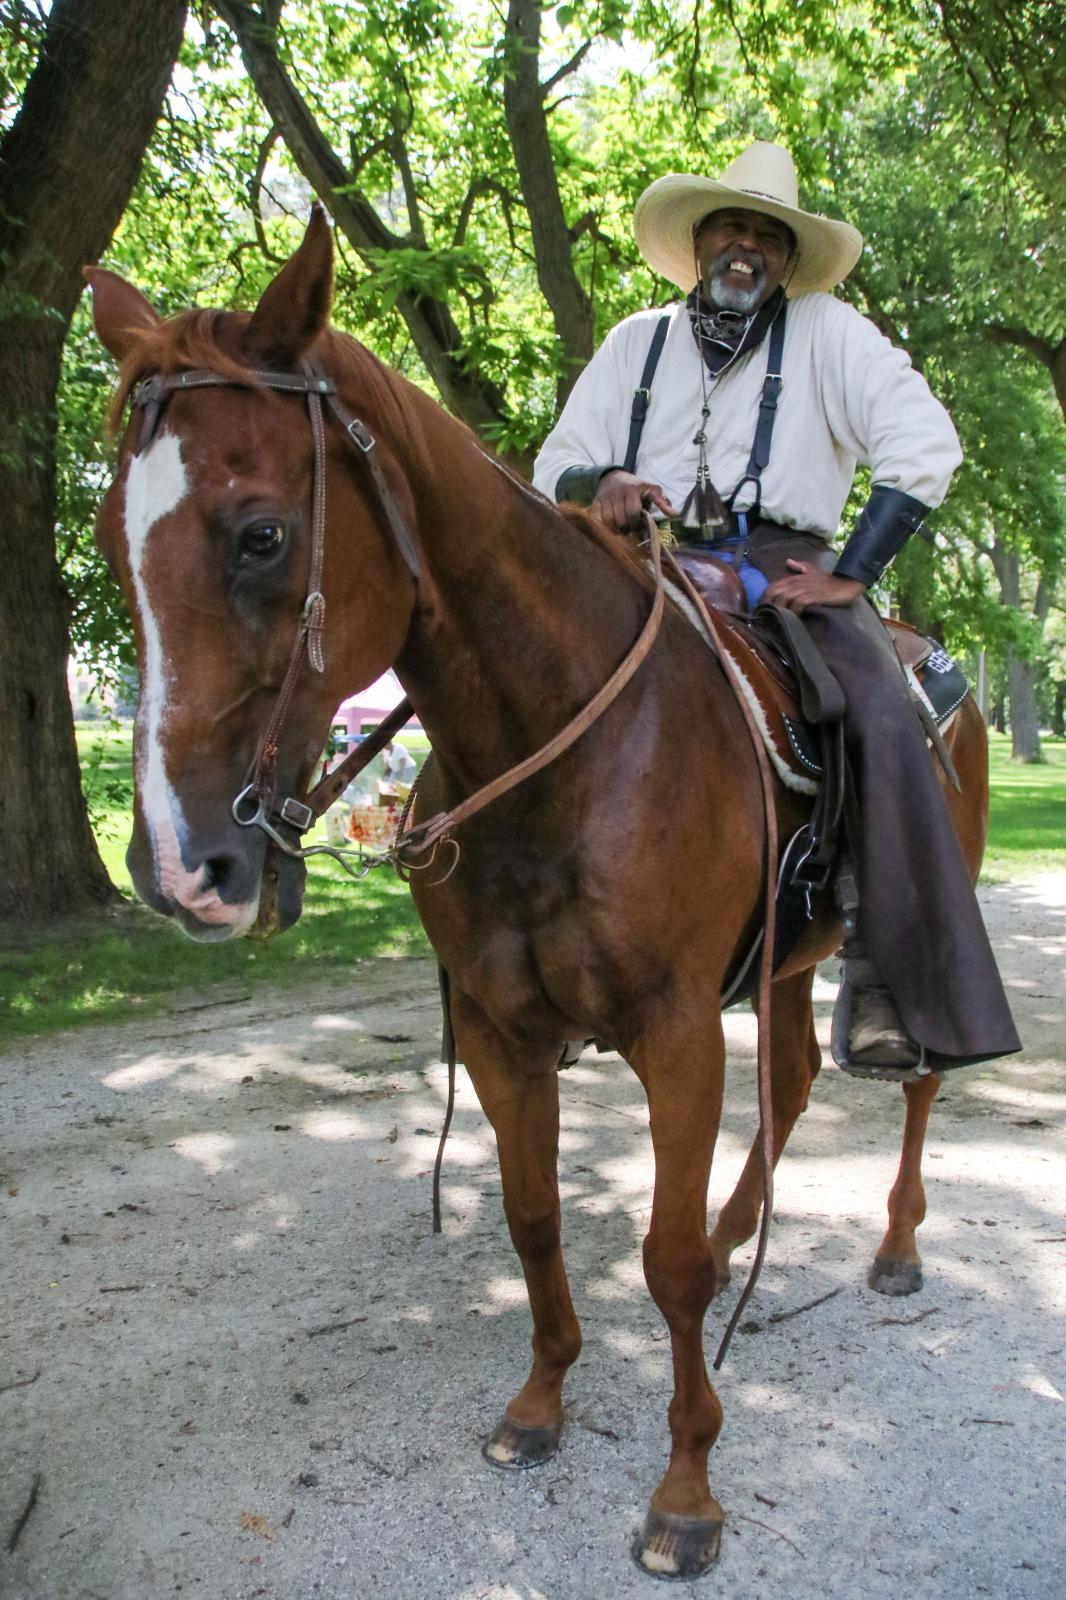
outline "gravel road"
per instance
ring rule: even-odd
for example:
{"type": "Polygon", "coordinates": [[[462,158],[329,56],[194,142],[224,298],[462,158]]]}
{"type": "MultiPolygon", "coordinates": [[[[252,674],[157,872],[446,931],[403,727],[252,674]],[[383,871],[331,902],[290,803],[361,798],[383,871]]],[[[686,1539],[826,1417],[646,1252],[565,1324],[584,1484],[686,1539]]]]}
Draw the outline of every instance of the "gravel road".
{"type": "MultiPolygon", "coordinates": [[[[426,961],[364,963],[347,984],[202,1002],[179,996],[165,1017],[53,1037],[0,1058],[3,1311],[0,1315],[0,1595],[5,1600],[547,1600],[648,1600],[658,1590],[629,1563],[628,1544],[666,1459],[669,1346],[640,1274],[652,1174],[640,1086],[618,1058],[589,1052],[563,1079],[562,1177],[570,1275],[587,1342],[568,1383],[568,1426],[560,1455],[537,1473],[504,1476],[482,1462],[478,1445],[526,1373],[529,1330],[524,1288],[503,1227],[493,1145],[465,1080],[446,1166],[444,1237],[430,1234],[429,1179],[444,1095],[434,970],[426,961]]],[[[925,1290],[908,1300],[881,1299],[864,1284],[898,1157],[902,1094],[825,1069],[780,1168],[769,1260],[749,1314],[759,1329],[736,1338],[719,1381],[726,1422],[712,1458],[712,1484],[728,1513],[719,1567],[676,1593],[744,1600],[990,1596],[1031,1600],[1065,1593],[1066,1295],[1066,873],[984,889],[982,898],[1027,1048],[1020,1058],[954,1076],[934,1109],[926,1163],[925,1290]],[[832,1298],[783,1322],[770,1319],[834,1292],[832,1298]]],[[[711,1199],[728,1194],[755,1127],[753,1022],[738,1012],[727,1017],[731,1072],[711,1199]]],[[[750,1257],[742,1255],[729,1293],[708,1315],[712,1354],[750,1257]]],[[[816,993],[824,1043],[834,991],[829,967],[816,993]]]]}

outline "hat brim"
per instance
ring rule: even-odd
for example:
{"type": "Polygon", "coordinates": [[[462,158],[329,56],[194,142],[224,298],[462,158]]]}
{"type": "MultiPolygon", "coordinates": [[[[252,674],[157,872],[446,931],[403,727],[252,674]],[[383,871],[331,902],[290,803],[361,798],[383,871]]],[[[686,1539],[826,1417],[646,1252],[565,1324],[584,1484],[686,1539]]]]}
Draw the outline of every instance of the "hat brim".
{"type": "Polygon", "coordinates": [[[634,211],[634,230],[638,247],[651,268],[687,293],[697,280],[692,229],[711,211],[732,206],[776,217],[791,229],[797,240],[796,264],[785,289],[790,298],[817,290],[828,291],[844,280],[856,264],[863,248],[863,236],[850,224],[803,211],[774,198],[738,189],[708,178],[690,174],[670,174],[654,181],[639,197],[634,211]]]}

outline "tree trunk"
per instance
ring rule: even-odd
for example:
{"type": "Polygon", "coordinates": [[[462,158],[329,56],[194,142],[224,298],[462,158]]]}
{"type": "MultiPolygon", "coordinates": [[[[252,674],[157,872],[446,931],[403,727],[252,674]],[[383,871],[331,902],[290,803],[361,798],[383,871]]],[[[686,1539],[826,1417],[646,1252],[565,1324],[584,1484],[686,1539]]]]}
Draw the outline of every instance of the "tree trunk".
{"type": "Polygon", "coordinates": [[[1066,682],[1059,681],[1054,686],[1054,697],[1051,724],[1051,732],[1053,736],[1062,738],[1066,733],[1066,682]]]}
{"type": "Polygon", "coordinates": [[[18,115],[0,144],[0,482],[0,563],[5,577],[0,589],[0,726],[0,918],[45,918],[103,903],[115,894],[96,849],[83,799],[66,677],[68,605],[56,559],[54,538],[56,399],[65,334],[82,288],[81,266],[102,254],[126,204],[162,103],[184,27],[184,0],[54,0],[41,54],[18,115]]]}
{"type": "MultiPolygon", "coordinates": [[[[373,251],[412,246],[412,240],[395,235],[387,228],[322,131],[280,60],[274,23],[240,0],[214,0],[216,10],[235,34],[248,75],[301,173],[332,214],[336,223],[363,258],[371,263],[373,251]]],[[[495,386],[468,368],[463,358],[463,337],[446,303],[427,294],[401,292],[396,302],[418,352],[446,407],[475,431],[490,435],[508,420],[502,396],[495,386]]]]}
{"type": "Polygon", "coordinates": [[[1013,760],[1029,764],[1040,763],[1045,759],[1042,753],[1036,692],[1037,665],[1019,657],[1012,651],[1007,653],[1008,690],[1013,760]]]}
{"type": "MultiPolygon", "coordinates": [[[[1012,759],[1027,763],[1038,763],[1044,760],[1041,749],[1036,691],[1036,664],[1008,647],[1007,654],[1007,693],[1012,744],[1012,759]]],[[[990,553],[1004,603],[1017,612],[1022,612],[1021,558],[1018,550],[1006,544],[997,534],[993,540],[990,553]]],[[[1050,607],[1052,587],[1041,577],[1033,604],[1033,616],[1042,631],[1050,607]]]]}
{"type": "Polygon", "coordinates": [[[543,90],[539,75],[542,6],[539,0],[510,0],[506,28],[508,52],[504,88],[505,114],[522,193],[529,216],[539,286],[550,309],[565,355],[566,368],[557,384],[557,405],[561,409],[578,374],[593,355],[594,317],[592,304],[574,271],[571,240],[565,218],[549,137],[543,90]]]}

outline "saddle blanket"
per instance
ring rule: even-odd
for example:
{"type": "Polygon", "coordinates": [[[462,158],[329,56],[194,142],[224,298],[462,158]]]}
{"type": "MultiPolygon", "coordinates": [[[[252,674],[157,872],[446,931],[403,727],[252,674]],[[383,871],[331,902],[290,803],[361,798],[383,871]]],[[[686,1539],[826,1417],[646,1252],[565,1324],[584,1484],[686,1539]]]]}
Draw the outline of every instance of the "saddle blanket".
{"type": "MultiPolygon", "coordinates": [[[[792,667],[757,636],[753,618],[715,608],[715,619],[723,633],[741,687],[752,710],[773,768],[785,786],[809,795],[817,793],[822,772],[820,746],[816,731],[804,721],[797,702],[792,667]]],[[[941,732],[945,732],[970,690],[963,670],[940,643],[903,622],[882,618],[915,700],[922,700],[941,732]]],[[[711,649],[715,648],[687,594],[669,577],[665,578],[666,591],[711,649]]]]}

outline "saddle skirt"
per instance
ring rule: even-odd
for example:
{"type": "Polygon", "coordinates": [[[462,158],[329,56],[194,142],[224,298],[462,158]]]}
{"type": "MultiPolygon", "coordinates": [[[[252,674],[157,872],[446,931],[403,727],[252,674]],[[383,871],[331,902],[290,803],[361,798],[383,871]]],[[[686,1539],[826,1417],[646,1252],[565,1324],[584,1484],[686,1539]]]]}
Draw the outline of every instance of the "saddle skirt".
{"type": "MultiPolygon", "coordinates": [[[[820,738],[802,715],[792,665],[758,630],[757,618],[748,612],[743,586],[735,570],[726,562],[710,554],[680,547],[670,549],[670,556],[714,612],[743,691],[754,714],[775,773],[786,787],[811,796],[818,792],[822,773],[820,738]]],[[[970,689],[963,671],[941,644],[904,622],[882,618],[913,696],[923,704],[942,733],[946,730],[970,689]]],[[[667,575],[667,592],[710,647],[714,648],[696,609],[683,589],[667,575]]]]}

